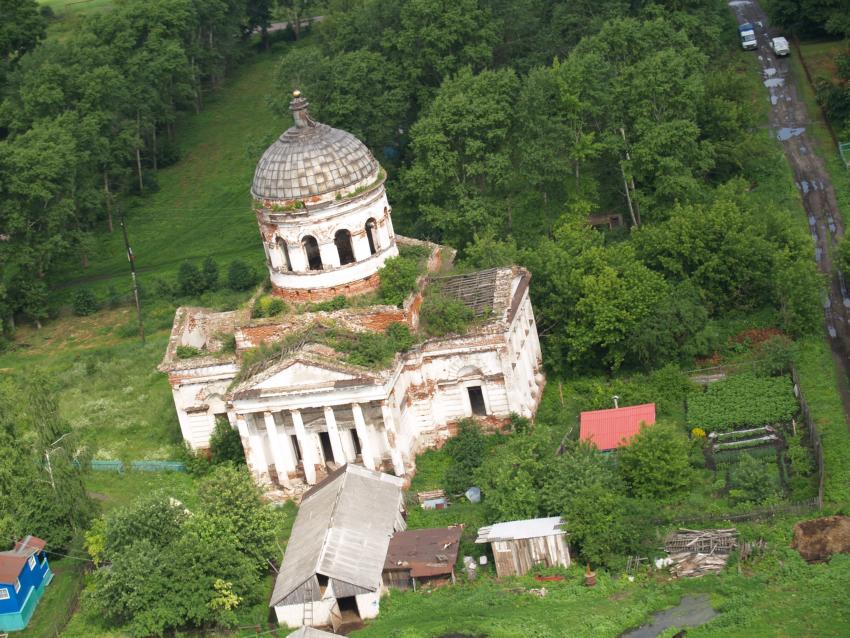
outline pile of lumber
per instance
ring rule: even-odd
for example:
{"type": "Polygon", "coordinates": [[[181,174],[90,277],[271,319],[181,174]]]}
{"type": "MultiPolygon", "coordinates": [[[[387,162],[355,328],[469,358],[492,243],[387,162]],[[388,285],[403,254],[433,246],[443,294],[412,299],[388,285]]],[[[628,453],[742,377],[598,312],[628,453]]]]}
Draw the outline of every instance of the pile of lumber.
{"type": "Polygon", "coordinates": [[[665,550],[668,554],[671,573],[678,577],[698,577],[708,573],[716,573],[722,570],[726,565],[730,554],[738,545],[738,533],[735,528],[729,529],[719,529],[699,530],[681,529],[669,536],[665,543],[665,550]]]}
{"type": "Polygon", "coordinates": [[[441,488],[436,490],[417,492],[417,497],[420,504],[424,503],[426,501],[435,499],[445,497],[445,492],[441,488]]]}

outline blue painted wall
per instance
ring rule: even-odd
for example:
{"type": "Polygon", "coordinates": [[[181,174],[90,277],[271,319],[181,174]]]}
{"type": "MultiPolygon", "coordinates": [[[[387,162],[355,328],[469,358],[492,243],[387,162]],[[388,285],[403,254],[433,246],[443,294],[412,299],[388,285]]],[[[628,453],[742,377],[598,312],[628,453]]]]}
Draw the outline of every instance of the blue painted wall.
{"type": "Polygon", "coordinates": [[[19,577],[21,586],[20,590],[17,594],[14,589],[14,584],[0,584],[0,587],[5,587],[9,592],[10,596],[8,600],[0,600],[0,614],[19,612],[22,609],[27,598],[33,589],[40,586],[49,572],[49,567],[45,551],[43,551],[35,555],[35,567],[31,569],[28,561],[24,565],[19,577]]]}

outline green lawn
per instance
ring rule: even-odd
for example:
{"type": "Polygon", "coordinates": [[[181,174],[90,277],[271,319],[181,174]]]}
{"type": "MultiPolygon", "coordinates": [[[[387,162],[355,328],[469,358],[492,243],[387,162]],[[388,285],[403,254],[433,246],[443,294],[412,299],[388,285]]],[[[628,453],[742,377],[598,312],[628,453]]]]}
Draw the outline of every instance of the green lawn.
{"type": "MultiPolygon", "coordinates": [[[[266,146],[291,124],[273,115],[265,101],[272,91],[278,61],[287,44],[282,44],[268,53],[252,57],[234,73],[218,93],[207,98],[204,110],[200,114],[183,117],[178,125],[177,141],[183,157],[179,162],[156,173],[159,192],[125,201],[130,239],[143,284],[150,273],[174,273],[184,259],[201,260],[208,255],[214,255],[223,266],[239,257],[261,266],[264,258],[255,218],[251,210],[249,191],[256,163],[266,146]]],[[[128,269],[121,233],[117,228],[115,233],[102,232],[97,234],[89,268],[84,271],[77,261],[66,263],[56,279],[63,286],[97,278],[97,287],[102,289],[111,284],[126,288],[128,269]]]]}

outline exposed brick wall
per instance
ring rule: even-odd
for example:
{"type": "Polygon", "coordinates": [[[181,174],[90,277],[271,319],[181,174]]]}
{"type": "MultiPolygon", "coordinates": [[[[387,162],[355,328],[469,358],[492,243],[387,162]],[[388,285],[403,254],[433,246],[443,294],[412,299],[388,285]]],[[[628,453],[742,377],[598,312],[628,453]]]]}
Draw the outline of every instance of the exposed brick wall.
{"type": "Polygon", "coordinates": [[[339,295],[351,296],[373,291],[378,289],[380,282],[379,273],[375,273],[362,280],[339,286],[328,288],[300,289],[285,289],[273,285],[272,294],[290,302],[300,303],[324,301],[331,299],[339,295]]]}

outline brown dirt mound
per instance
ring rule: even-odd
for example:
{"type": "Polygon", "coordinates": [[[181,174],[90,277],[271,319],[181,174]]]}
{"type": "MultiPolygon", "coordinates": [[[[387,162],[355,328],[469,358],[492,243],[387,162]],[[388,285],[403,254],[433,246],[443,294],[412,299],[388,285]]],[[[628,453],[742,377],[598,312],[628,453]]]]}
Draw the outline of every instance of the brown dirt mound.
{"type": "Polygon", "coordinates": [[[827,562],[833,554],[850,552],[850,517],[844,516],[830,516],[821,518],[803,521],[795,525],[792,545],[807,562],[827,562]]]}

